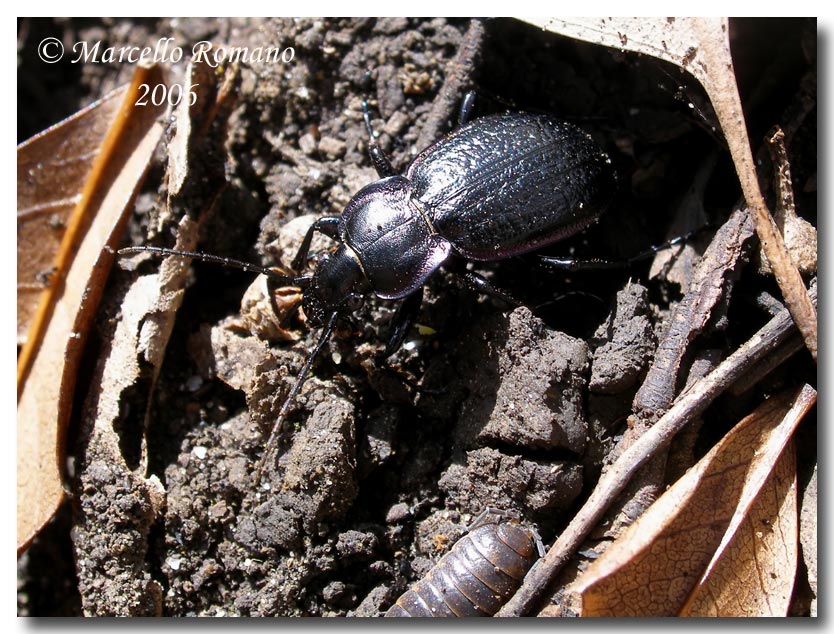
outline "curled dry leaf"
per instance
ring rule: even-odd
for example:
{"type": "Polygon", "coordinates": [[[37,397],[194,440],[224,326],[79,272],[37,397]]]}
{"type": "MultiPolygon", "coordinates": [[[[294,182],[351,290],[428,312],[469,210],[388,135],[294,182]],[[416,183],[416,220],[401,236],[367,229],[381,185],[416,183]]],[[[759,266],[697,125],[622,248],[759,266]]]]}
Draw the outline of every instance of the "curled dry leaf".
{"type": "Polygon", "coordinates": [[[43,291],[48,287],[58,250],[70,216],[79,201],[84,184],[92,169],[106,135],[123,101],[127,86],[122,86],[63,121],[36,135],[19,146],[17,152],[17,302],[18,346],[24,343],[43,291]]]}
{"type": "MultiPolygon", "coordinates": [[[[75,557],[80,563],[79,586],[86,596],[82,606],[85,615],[138,616],[160,615],[162,588],[143,567],[149,529],[167,503],[165,487],[155,474],[143,478],[144,469],[131,468],[126,461],[119,431],[124,399],[140,378],[144,365],[136,351],[143,347],[143,323],[149,314],[162,311],[173,299],[166,296],[159,278],[165,274],[140,276],[125,294],[109,353],[101,366],[97,387],[90,391],[84,405],[83,421],[96,421],[89,430],[83,430],[79,444],[83,446],[83,464],[79,465],[77,506],[74,511],[78,520],[74,533],[75,557]],[[86,570],[104,568],[108,571],[109,587],[105,590],[95,589],[86,570]],[[91,520],[95,510],[102,514],[104,525],[91,520]],[[117,592],[108,593],[109,588],[118,588],[117,592]]],[[[143,447],[140,464],[148,460],[143,447]]]]}
{"type": "Polygon", "coordinates": [[[721,125],[730,150],[747,204],[752,209],[758,235],[789,309],[797,324],[809,350],[816,360],[817,353],[817,321],[816,312],[798,270],[791,260],[783,238],[763,199],[747,133],[747,129],[734,74],[728,36],[728,20],[723,18],[580,18],[565,20],[553,18],[537,18],[528,21],[550,31],[615,48],[646,54],[675,64],[693,75],[705,88],[721,125]]]}
{"type": "Polygon", "coordinates": [[[248,332],[266,341],[286,341],[295,342],[301,339],[300,331],[292,329],[287,325],[291,317],[298,312],[302,297],[301,288],[294,287],[270,288],[268,277],[259,274],[246,290],[241,301],[240,319],[231,318],[227,324],[230,329],[248,332]]]}
{"type": "Polygon", "coordinates": [[[678,614],[736,616],[786,614],[796,566],[796,525],[795,464],[790,451],[783,452],[796,426],[816,401],[816,392],[807,385],[792,397],[773,397],[742,421],[694,467],[674,485],[594,563],[570,589],[581,601],[582,616],[669,616],[678,614]],[[742,606],[737,599],[743,595],[746,601],[742,606]]]}
{"type": "MultiPolygon", "coordinates": [[[[161,513],[178,503],[170,495],[171,482],[166,479],[164,488],[156,475],[146,476],[149,461],[144,427],[134,426],[129,419],[146,422],[147,411],[126,405],[135,394],[154,391],[189,276],[190,261],[181,257],[167,257],[159,264],[158,272],[137,277],[119,304],[119,320],[106,338],[110,344],[87,393],[79,442],[74,510],[78,525],[72,534],[75,559],[80,562],[78,575],[84,613],[88,615],[131,616],[160,615],[163,601],[162,586],[147,569],[150,528],[161,513]],[[107,570],[107,583],[102,583],[98,571],[107,570]]],[[[209,122],[217,120],[218,108],[214,102],[217,83],[214,74],[204,74],[197,107],[176,109],[175,128],[183,132],[170,142],[165,181],[169,186],[157,207],[157,228],[167,225],[186,206],[193,214],[181,216],[173,232],[176,236],[175,249],[189,251],[195,250],[201,221],[212,212],[226,184],[224,179],[203,177],[205,173],[222,173],[223,154],[210,154],[215,160],[200,160],[206,143],[225,141],[225,125],[218,125],[213,135],[207,136],[209,122]]],[[[188,76],[195,81],[191,67],[188,76]]],[[[140,255],[133,262],[150,256],[140,255]]]]}
{"type": "Polygon", "coordinates": [[[158,118],[163,109],[152,106],[135,107],[140,83],[162,83],[161,69],[139,67],[98,155],[61,243],[49,292],[41,300],[33,327],[18,360],[18,460],[17,483],[18,496],[17,531],[19,553],[52,516],[63,496],[62,475],[64,433],[70,412],[78,365],[85,338],[102,292],[113,257],[113,248],[121,235],[135,196],[146,172],[150,159],[162,133],[158,118]]]}
{"type": "Polygon", "coordinates": [[[217,83],[212,71],[206,64],[192,62],[187,66],[185,83],[196,97],[192,104],[190,99],[181,100],[173,114],[177,124],[168,147],[168,162],[167,175],[169,196],[173,197],[179,194],[189,174],[193,143],[192,139],[199,136],[197,128],[200,128],[206,111],[214,100],[212,93],[217,83]]]}

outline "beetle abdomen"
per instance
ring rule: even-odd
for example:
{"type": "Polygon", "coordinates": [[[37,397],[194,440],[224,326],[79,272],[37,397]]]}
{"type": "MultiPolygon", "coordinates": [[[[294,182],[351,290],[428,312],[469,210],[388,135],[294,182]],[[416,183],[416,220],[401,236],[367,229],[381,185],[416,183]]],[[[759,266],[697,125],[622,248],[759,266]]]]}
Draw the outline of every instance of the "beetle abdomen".
{"type": "Polygon", "coordinates": [[[537,558],[536,537],[531,531],[513,522],[505,521],[478,526],[458,541],[452,548],[430,571],[427,575],[401,596],[385,615],[392,617],[438,616],[443,617],[492,616],[515,593],[525,575],[537,558]]]}
{"type": "Polygon", "coordinates": [[[406,175],[414,185],[414,197],[424,208],[434,227],[465,258],[480,260],[496,260],[531,251],[575,233],[594,222],[610,203],[616,188],[614,172],[608,157],[585,132],[568,123],[543,115],[521,113],[490,116],[475,120],[421,153],[410,166],[406,175]]]}

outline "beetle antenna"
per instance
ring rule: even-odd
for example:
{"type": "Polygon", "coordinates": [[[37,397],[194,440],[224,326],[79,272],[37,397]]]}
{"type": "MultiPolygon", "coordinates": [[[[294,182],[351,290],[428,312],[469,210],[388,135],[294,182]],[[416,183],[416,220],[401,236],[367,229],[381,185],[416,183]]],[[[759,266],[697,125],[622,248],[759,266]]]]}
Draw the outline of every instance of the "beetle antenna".
{"type": "Polygon", "coordinates": [[[255,489],[258,488],[264,468],[271,453],[276,440],[281,431],[289,410],[305,381],[314,360],[333,334],[337,320],[338,314],[335,310],[330,315],[324,327],[318,342],[307,358],[293,386],[285,399],[277,418],[273,426],[261,457],[255,476],[255,489]]]}
{"type": "Polygon", "coordinates": [[[307,276],[292,276],[279,273],[271,269],[247,262],[230,258],[199,252],[191,252],[146,245],[122,248],[118,252],[119,256],[145,252],[161,255],[186,257],[234,268],[241,269],[248,272],[256,272],[277,280],[282,284],[288,286],[292,285],[304,288],[309,285],[311,278],[307,276]]]}

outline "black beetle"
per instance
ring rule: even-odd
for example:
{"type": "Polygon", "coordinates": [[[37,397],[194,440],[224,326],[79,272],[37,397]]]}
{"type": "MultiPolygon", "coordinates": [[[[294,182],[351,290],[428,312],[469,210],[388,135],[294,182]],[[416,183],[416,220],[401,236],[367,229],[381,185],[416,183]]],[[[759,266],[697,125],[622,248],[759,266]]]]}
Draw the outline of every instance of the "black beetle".
{"type": "MultiPolygon", "coordinates": [[[[571,124],[543,114],[511,113],[481,117],[465,124],[421,152],[400,176],[374,140],[367,105],[363,103],[365,124],[370,132],[370,157],[381,179],[359,190],[339,217],[323,217],[311,225],[291,266],[296,272],[304,268],[314,232],[322,232],[340,243],[335,252],[320,257],[312,275],[287,276],[265,268],[225,258],[150,247],[123,249],[123,253],[145,250],[210,260],[264,273],[286,285],[297,285],[303,289],[302,305],[311,325],[324,327],[318,343],[306,361],[282,407],[264,451],[266,457],[315,358],[331,336],[339,316],[355,311],[369,292],[387,300],[404,299],[395,316],[386,354],[393,352],[403,340],[421,305],[424,284],[439,267],[455,256],[474,261],[495,261],[530,252],[574,234],[595,222],[610,203],[616,190],[616,176],[609,158],[586,133],[571,124]]],[[[512,298],[492,287],[484,277],[470,271],[463,274],[466,282],[476,289],[517,304],[512,298]]]]}
{"type": "Polygon", "coordinates": [[[386,613],[385,617],[453,617],[492,616],[508,601],[520,586],[525,576],[538,558],[544,555],[544,547],[538,534],[532,529],[522,526],[511,514],[495,509],[486,509],[475,520],[467,531],[426,575],[405,592],[386,613]]]}
{"type": "MultiPolygon", "coordinates": [[[[318,326],[336,311],[353,310],[369,290],[382,299],[402,299],[419,291],[435,270],[454,254],[470,260],[493,261],[527,253],[577,232],[595,221],[609,203],[615,190],[615,177],[608,158],[586,133],[567,123],[547,116],[531,114],[503,114],[476,119],[421,152],[402,175],[395,175],[388,161],[378,170],[383,178],[358,191],[340,217],[323,218],[313,225],[293,265],[296,270],[302,266],[314,231],[320,230],[341,242],[336,252],[320,259],[303,302],[306,316],[318,326]]],[[[489,289],[483,277],[473,282],[480,289],[489,289]]]]}

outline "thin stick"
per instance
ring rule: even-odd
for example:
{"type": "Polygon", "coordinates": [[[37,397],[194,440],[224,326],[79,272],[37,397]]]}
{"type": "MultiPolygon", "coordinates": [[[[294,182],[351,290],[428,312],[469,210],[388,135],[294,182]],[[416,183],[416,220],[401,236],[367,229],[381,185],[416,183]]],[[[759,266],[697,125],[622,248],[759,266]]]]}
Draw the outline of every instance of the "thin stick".
{"type": "MultiPolygon", "coordinates": [[[[496,615],[500,617],[522,616],[532,610],[560,571],[579,547],[610,505],[623,490],[637,470],[668,443],[691,419],[700,414],[720,395],[764,357],[780,346],[795,331],[796,326],[787,309],[783,310],[713,371],[681,394],[666,414],[615,461],[606,474],[602,477],[586,502],[538,565],[529,573],[518,592],[496,615]]],[[[808,294],[816,301],[815,287],[808,294]]]]}

